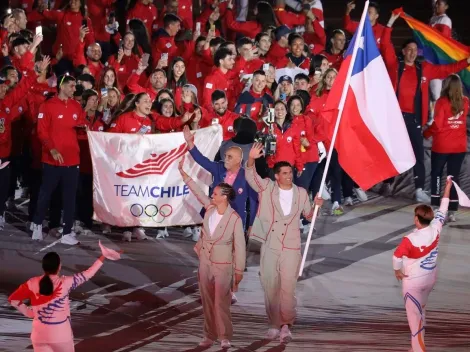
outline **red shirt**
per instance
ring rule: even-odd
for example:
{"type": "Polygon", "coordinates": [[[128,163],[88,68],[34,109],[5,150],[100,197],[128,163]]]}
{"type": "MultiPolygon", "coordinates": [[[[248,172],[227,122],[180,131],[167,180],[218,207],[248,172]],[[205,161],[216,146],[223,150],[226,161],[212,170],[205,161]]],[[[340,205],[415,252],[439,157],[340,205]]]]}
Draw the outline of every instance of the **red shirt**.
{"type": "MultiPolygon", "coordinates": [[[[302,160],[300,139],[303,127],[301,124],[292,122],[285,122],[283,127],[285,128],[284,131],[279,127],[277,123],[274,124],[274,134],[276,138],[276,151],[274,155],[266,157],[268,165],[271,169],[278,161],[286,161],[295,166],[297,170],[303,170],[304,164],[302,160]]],[[[266,132],[267,127],[265,129],[266,132]]]]}
{"type": "Polygon", "coordinates": [[[87,9],[88,15],[92,23],[96,41],[101,42],[110,42],[110,33],[106,32],[105,28],[108,24],[108,16],[111,9],[116,0],[87,0],[87,9]]]}
{"type": "Polygon", "coordinates": [[[132,9],[128,11],[127,16],[127,22],[132,19],[139,19],[143,22],[147,29],[149,37],[151,37],[152,31],[153,22],[157,20],[157,8],[153,4],[145,5],[139,0],[132,9]]]}
{"type": "Polygon", "coordinates": [[[448,98],[442,97],[437,100],[435,107],[434,123],[423,133],[425,138],[433,137],[432,146],[432,152],[441,153],[445,154],[450,153],[463,153],[467,152],[467,117],[469,110],[469,99],[465,96],[463,110],[457,114],[452,113],[452,105],[448,98]]]}
{"type": "Polygon", "coordinates": [[[135,72],[138,68],[138,64],[140,60],[140,56],[133,54],[129,56],[124,55],[120,63],[117,61],[116,56],[110,56],[108,60],[108,65],[113,67],[115,70],[117,75],[118,83],[120,87],[125,87],[131,74],[135,72]]]}
{"type": "Polygon", "coordinates": [[[416,94],[418,83],[417,71],[415,65],[410,66],[406,64],[400,81],[399,88],[399,94],[398,99],[400,107],[402,112],[411,113],[415,112],[414,102],[416,94]]]}
{"type": "Polygon", "coordinates": [[[151,122],[150,118],[146,117],[142,117],[138,115],[133,111],[122,114],[118,117],[115,122],[111,123],[110,127],[108,132],[121,133],[128,133],[135,134],[139,133],[144,134],[149,134],[151,131],[151,122]]]}
{"type": "MultiPolygon", "coordinates": [[[[351,20],[351,18],[349,15],[345,15],[344,18],[344,29],[350,33],[350,34],[354,34],[359,26],[359,22],[351,20]]],[[[373,33],[376,40],[377,47],[380,48],[380,46],[384,30],[385,30],[385,26],[382,25],[378,23],[376,23],[376,24],[372,26],[373,33]]]]}
{"type": "Polygon", "coordinates": [[[74,166],[80,164],[80,154],[77,136],[77,126],[85,126],[85,113],[79,103],[72,99],[62,100],[57,97],[53,97],[42,104],[39,109],[37,130],[39,139],[42,145],[42,162],[48,164],[58,166],[74,166]],[[50,152],[52,149],[56,149],[62,156],[64,160],[64,164],[59,164],[59,162],[54,160],[50,152]]]}

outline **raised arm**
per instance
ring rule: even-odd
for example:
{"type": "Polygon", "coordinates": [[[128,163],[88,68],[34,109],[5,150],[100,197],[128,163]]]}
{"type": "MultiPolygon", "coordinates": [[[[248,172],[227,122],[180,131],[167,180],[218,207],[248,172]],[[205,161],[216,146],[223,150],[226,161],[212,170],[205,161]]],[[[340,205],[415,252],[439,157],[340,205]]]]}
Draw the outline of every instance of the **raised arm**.
{"type": "Polygon", "coordinates": [[[255,192],[259,193],[265,190],[272,181],[268,179],[262,179],[257,173],[255,167],[255,160],[259,158],[263,155],[263,145],[260,143],[255,143],[250,151],[248,160],[246,164],[245,171],[246,180],[250,186],[255,192]]]}
{"type": "Polygon", "coordinates": [[[434,217],[434,218],[431,223],[430,226],[434,228],[440,233],[445,222],[445,219],[447,214],[449,203],[450,192],[453,185],[452,181],[453,180],[449,179],[446,181],[446,185],[445,187],[443,196],[441,200],[440,208],[435,212],[434,217]]]}
{"type": "Polygon", "coordinates": [[[93,265],[86,270],[76,274],[72,276],[66,276],[64,281],[65,287],[70,287],[70,291],[75,289],[89,280],[94,276],[104,263],[105,258],[106,257],[102,256],[96,260],[93,265]]]}
{"type": "Polygon", "coordinates": [[[185,157],[183,156],[180,161],[178,165],[178,169],[181,175],[183,180],[185,183],[196,197],[201,204],[207,209],[211,204],[211,200],[210,199],[201,189],[195,182],[183,169],[183,168],[185,157]]]}
{"type": "Polygon", "coordinates": [[[202,154],[197,148],[194,143],[194,137],[190,131],[189,127],[185,126],[183,130],[184,137],[187,143],[189,152],[195,161],[206,170],[214,176],[218,170],[218,163],[210,160],[202,154]]]}

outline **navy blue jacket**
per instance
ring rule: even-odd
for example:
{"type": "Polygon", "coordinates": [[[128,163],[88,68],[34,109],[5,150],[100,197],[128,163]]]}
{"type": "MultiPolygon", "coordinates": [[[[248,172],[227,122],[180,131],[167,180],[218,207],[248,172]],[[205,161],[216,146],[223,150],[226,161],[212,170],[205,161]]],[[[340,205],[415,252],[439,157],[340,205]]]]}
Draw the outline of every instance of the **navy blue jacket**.
{"type": "MultiPolygon", "coordinates": [[[[247,200],[249,198],[250,212],[250,218],[247,225],[252,227],[258,208],[258,195],[248,184],[245,177],[245,170],[241,168],[232,185],[236,193],[236,197],[234,201],[230,203],[231,207],[238,213],[242,220],[244,228],[247,222],[246,210],[247,200]]],[[[209,172],[213,177],[213,184],[212,182],[210,193],[212,193],[212,189],[216,187],[220,183],[224,182],[227,172],[223,161],[215,162],[216,161],[211,161],[206,157],[194,146],[189,152],[193,158],[198,164],[209,172]]]]}

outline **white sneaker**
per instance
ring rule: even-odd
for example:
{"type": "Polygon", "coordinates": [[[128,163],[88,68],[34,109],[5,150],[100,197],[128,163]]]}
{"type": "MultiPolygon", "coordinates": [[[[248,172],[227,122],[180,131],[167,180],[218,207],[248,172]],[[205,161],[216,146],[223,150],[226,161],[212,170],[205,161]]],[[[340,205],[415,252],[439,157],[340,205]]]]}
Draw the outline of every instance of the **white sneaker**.
{"type": "Polygon", "coordinates": [[[416,188],[415,198],[416,196],[416,201],[420,203],[424,203],[428,204],[431,202],[431,198],[430,197],[422,188],[418,188],[417,190],[416,188]]]}
{"type": "Polygon", "coordinates": [[[330,193],[328,191],[326,187],[324,187],[322,192],[321,197],[323,200],[327,200],[331,199],[330,193]]]}
{"type": "Polygon", "coordinates": [[[165,229],[161,229],[157,230],[156,240],[157,239],[164,239],[166,236],[165,229]]]}
{"type": "Polygon", "coordinates": [[[76,236],[74,232],[71,232],[71,233],[64,235],[61,238],[61,243],[69,245],[75,245],[79,244],[79,242],[76,238],[76,236]]]}
{"type": "Polygon", "coordinates": [[[236,296],[234,292],[232,292],[231,295],[231,305],[233,305],[237,303],[238,302],[238,298],[236,296]]]}
{"type": "Polygon", "coordinates": [[[169,237],[169,235],[167,227],[165,227],[164,230],[165,237],[169,237]]]}
{"type": "Polygon", "coordinates": [[[346,197],[344,200],[344,205],[347,206],[352,206],[354,203],[352,197],[346,197]]]}
{"type": "Polygon", "coordinates": [[[341,206],[337,201],[335,201],[332,206],[331,213],[332,215],[339,216],[344,214],[344,211],[342,207],[341,206]]]}
{"type": "Polygon", "coordinates": [[[139,240],[146,240],[147,238],[146,233],[145,235],[145,230],[143,228],[137,227],[138,228],[134,228],[132,232],[132,236],[138,239],[139,240]]]}
{"type": "Polygon", "coordinates": [[[111,226],[108,224],[103,224],[101,225],[102,233],[105,234],[110,234],[111,232],[111,226]]]}
{"type": "Polygon", "coordinates": [[[231,344],[229,340],[225,339],[221,341],[221,348],[224,349],[229,349],[231,346],[231,344]]]}
{"type": "Polygon", "coordinates": [[[201,347],[202,347],[206,348],[212,346],[214,343],[214,341],[206,337],[199,343],[200,348],[201,347]]]}
{"type": "Polygon", "coordinates": [[[201,227],[199,226],[197,226],[193,228],[192,241],[197,242],[198,242],[200,237],[201,231],[201,227]]]}
{"type": "Polygon", "coordinates": [[[455,212],[451,211],[449,213],[448,211],[447,218],[447,222],[456,222],[457,220],[455,214],[455,212]]]}
{"type": "Polygon", "coordinates": [[[132,232],[128,231],[125,231],[123,234],[123,241],[131,242],[132,236],[132,232]]]}
{"type": "Polygon", "coordinates": [[[84,231],[83,225],[85,225],[80,221],[76,220],[74,223],[73,228],[72,226],[72,231],[78,234],[84,231]]]}
{"type": "Polygon", "coordinates": [[[368,200],[368,197],[365,191],[360,188],[354,188],[353,191],[358,199],[359,201],[364,202],[368,200]]]}
{"type": "Polygon", "coordinates": [[[39,241],[43,240],[42,225],[38,225],[33,223],[32,226],[33,229],[32,240],[39,240],[39,241]]]}
{"type": "Polygon", "coordinates": [[[0,230],[3,230],[5,226],[5,222],[6,224],[4,213],[1,217],[0,215],[0,230]]]}
{"type": "Polygon", "coordinates": [[[185,228],[183,232],[183,237],[187,238],[192,237],[193,233],[193,229],[189,226],[185,228]]]}
{"type": "Polygon", "coordinates": [[[292,342],[292,335],[289,329],[288,325],[283,325],[280,334],[280,343],[283,344],[288,344],[291,340],[292,342]]]}
{"type": "Polygon", "coordinates": [[[57,228],[53,228],[49,230],[48,235],[52,236],[56,238],[60,238],[62,236],[63,232],[63,228],[61,227],[57,228]]]}
{"type": "Polygon", "coordinates": [[[274,328],[270,328],[266,334],[264,338],[267,340],[274,340],[279,337],[280,331],[279,329],[274,328]]]}

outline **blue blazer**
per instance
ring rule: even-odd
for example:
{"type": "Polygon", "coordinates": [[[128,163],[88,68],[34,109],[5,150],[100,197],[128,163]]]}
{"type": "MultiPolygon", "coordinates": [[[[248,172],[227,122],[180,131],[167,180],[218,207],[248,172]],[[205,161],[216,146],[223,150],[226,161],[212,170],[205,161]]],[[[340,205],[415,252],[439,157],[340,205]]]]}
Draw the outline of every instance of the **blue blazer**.
{"type": "MultiPolygon", "coordinates": [[[[232,185],[236,193],[236,197],[234,201],[230,203],[231,207],[238,213],[242,220],[244,228],[247,223],[246,208],[247,200],[249,200],[250,208],[250,218],[248,222],[248,226],[252,226],[258,209],[258,195],[248,184],[245,177],[245,170],[241,168],[232,185]]],[[[217,162],[211,161],[206,157],[194,146],[189,152],[193,158],[197,163],[211,174],[213,178],[213,182],[211,186],[209,196],[212,192],[213,188],[225,180],[227,171],[222,161],[217,162]]]]}

